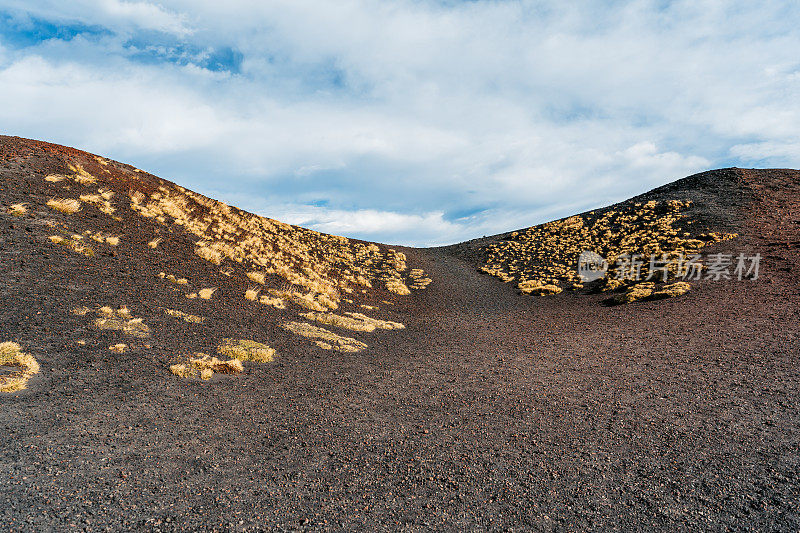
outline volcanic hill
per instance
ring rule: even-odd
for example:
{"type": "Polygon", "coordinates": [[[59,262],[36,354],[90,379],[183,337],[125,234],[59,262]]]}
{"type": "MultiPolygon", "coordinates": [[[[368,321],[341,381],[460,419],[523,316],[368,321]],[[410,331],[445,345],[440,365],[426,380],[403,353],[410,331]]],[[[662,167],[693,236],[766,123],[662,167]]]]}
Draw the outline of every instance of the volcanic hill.
{"type": "Polygon", "coordinates": [[[800,526],[800,317],[800,171],[724,169],[691,176],[616,205],[514,232],[441,248],[411,249],[332,236],[244,212],[122,163],[66,147],[0,135],[0,240],[4,275],[0,284],[0,522],[6,530],[118,529],[243,531],[313,529],[513,530],[658,529],[796,529],[800,526]],[[576,268],[583,250],[595,251],[608,261],[607,276],[589,283],[576,268]],[[643,257],[638,280],[621,275],[630,257],[643,257]],[[684,258],[706,258],[687,277],[684,258]],[[730,262],[726,273],[714,268],[711,258],[730,262]],[[750,259],[745,272],[736,259],[750,259]]]}

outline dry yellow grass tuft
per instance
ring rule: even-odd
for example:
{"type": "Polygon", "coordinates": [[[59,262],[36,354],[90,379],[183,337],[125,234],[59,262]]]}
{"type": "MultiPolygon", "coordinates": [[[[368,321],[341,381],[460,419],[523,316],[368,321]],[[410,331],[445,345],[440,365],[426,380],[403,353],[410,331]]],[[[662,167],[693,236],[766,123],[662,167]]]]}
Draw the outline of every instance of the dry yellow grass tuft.
{"type": "Polygon", "coordinates": [[[49,175],[44,178],[45,181],[53,183],[57,183],[62,181],[66,179],[68,179],[68,177],[63,175],[53,174],[54,175],[49,175]]]}
{"type": "Polygon", "coordinates": [[[63,236],[54,235],[49,237],[49,240],[54,244],[61,245],[75,252],[83,255],[87,257],[93,257],[95,254],[93,249],[89,246],[82,243],[82,236],[78,235],[74,235],[68,238],[63,236]]]}
{"type": "Polygon", "coordinates": [[[83,194],[79,196],[79,200],[83,202],[90,203],[100,203],[104,200],[100,194],[83,194]]]}
{"type": "Polygon", "coordinates": [[[120,238],[117,236],[104,234],[103,232],[99,232],[93,233],[87,229],[83,235],[99,243],[105,243],[113,246],[117,246],[120,242],[120,238]]]}
{"type": "Polygon", "coordinates": [[[23,203],[16,203],[8,206],[7,212],[13,216],[24,216],[27,212],[27,204],[23,203]]]}
{"type": "Polygon", "coordinates": [[[655,283],[651,282],[642,282],[628,287],[627,290],[616,298],[616,302],[623,304],[630,303],[650,297],[655,289],[655,283]]]}
{"type": "Polygon", "coordinates": [[[277,309],[286,309],[286,301],[280,298],[274,298],[266,295],[262,295],[259,300],[260,304],[269,305],[277,309]]]}
{"type": "Polygon", "coordinates": [[[255,289],[247,289],[245,293],[245,298],[248,300],[255,301],[258,297],[259,291],[255,289]]]}
{"type": "Polygon", "coordinates": [[[691,290],[691,285],[686,282],[678,282],[664,285],[659,289],[654,282],[641,282],[627,287],[624,293],[615,297],[612,301],[613,303],[624,304],[642,300],[657,300],[675,297],[683,295],[691,290]]]}
{"type": "Polygon", "coordinates": [[[275,357],[276,351],[268,345],[251,340],[226,338],[217,348],[219,354],[241,361],[248,361],[266,363],[272,362],[275,357]]]}
{"type": "Polygon", "coordinates": [[[396,294],[401,295],[407,295],[411,294],[411,292],[405,283],[401,279],[395,278],[386,281],[386,289],[396,294]]]}
{"type": "Polygon", "coordinates": [[[79,196],[79,200],[95,206],[102,212],[109,215],[114,214],[115,209],[109,201],[114,193],[105,189],[99,189],[97,194],[83,194],[79,196]]]}
{"type": "Polygon", "coordinates": [[[230,374],[242,372],[243,368],[241,361],[234,359],[224,361],[208,355],[202,354],[196,354],[202,357],[192,359],[190,362],[196,366],[212,370],[215,373],[230,374]]]}
{"type": "Polygon", "coordinates": [[[259,272],[248,272],[247,277],[251,280],[255,282],[264,285],[266,280],[265,275],[266,274],[259,272]]]}
{"type": "Polygon", "coordinates": [[[126,335],[139,338],[145,338],[149,336],[149,327],[143,323],[143,319],[139,318],[132,318],[129,310],[124,306],[115,311],[111,307],[105,306],[95,310],[98,317],[93,321],[93,325],[97,328],[103,330],[117,330],[126,335]]]}
{"type": "Polygon", "coordinates": [[[217,289],[215,288],[204,288],[198,291],[199,298],[203,299],[208,300],[212,298],[212,296],[217,289]]]}
{"type": "Polygon", "coordinates": [[[179,364],[174,364],[169,367],[171,373],[179,377],[184,378],[191,378],[197,376],[197,370],[189,365],[181,363],[179,364]]]}
{"type": "Polygon", "coordinates": [[[409,273],[409,278],[411,281],[411,288],[417,290],[422,290],[426,288],[433,280],[430,278],[424,276],[424,271],[421,269],[412,269],[409,273]]]}
{"type": "Polygon", "coordinates": [[[299,322],[287,322],[280,327],[298,335],[314,340],[315,344],[324,349],[341,351],[342,352],[357,352],[367,347],[367,345],[355,339],[341,336],[323,328],[317,327],[307,323],[299,322]]]}
{"type": "Polygon", "coordinates": [[[537,280],[528,280],[518,284],[518,289],[524,294],[550,295],[562,292],[562,289],[553,283],[547,283],[537,280]]]}
{"type": "Polygon", "coordinates": [[[610,292],[619,290],[625,287],[624,281],[618,279],[606,278],[601,290],[604,292],[610,292]]]}
{"type": "Polygon", "coordinates": [[[299,314],[304,318],[327,325],[343,328],[355,331],[371,332],[377,329],[375,325],[355,318],[342,316],[331,313],[308,312],[299,314]]]}
{"type": "Polygon", "coordinates": [[[384,329],[391,330],[402,329],[405,327],[402,323],[380,320],[369,317],[360,313],[346,312],[346,316],[342,316],[330,313],[307,312],[300,315],[304,318],[324,324],[356,331],[371,332],[377,329],[384,329]]]}
{"type": "Polygon", "coordinates": [[[175,375],[184,378],[194,378],[198,377],[203,380],[207,380],[211,378],[214,373],[227,374],[233,374],[243,372],[243,366],[240,360],[234,359],[224,361],[203,353],[196,353],[195,356],[189,358],[186,363],[181,363],[170,365],[170,371],[175,375]]]}
{"type": "Polygon", "coordinates": [[[222,253],[219,251],[209,247],[200,246],[195,249],[195,253],[200,257],[217,265],[221,265],[223,257],[222,253]]]}
{"type": "Polygon", "coordinates": [[[196,315],[186,313],[182,311],[178,310],[169,309],[165,309],[165,313],[170,316],[184,320],[185,322],[194,323],[202,323],[204,320],[204,318],[196,315]]]}
{"type": "Polygon", "coordinates": [[[653,292],[651,297],[654,299],[661,299],[674,297],[682,295],[690,291],[692,286],[686,282],[676,282],[676,283],[664,285],[660,289],[653,292]]]}
{"type": "Polygon", "coordinates": [[[119,343],[114,345],[109,346],[109,350],[113,352],[114,353],[120,354],[124,353],[127,348],[127,344],[123,343],[119,343]]]}
{"type": "Polygon", "coordinates": [[[274,305],[276,299],[283,302],[290,301],[303,308],[314,311],[325,311],[330,308],[329,305],[336,305],[335,303],[327,300],[323,302],[315,299],[314,294],[310,292],[305,294],[296,291],[291,289],[284,289],[280,290],[274,289],[269,289],[269,293],[276,298],[261,303],[268,303],[274,305]]]}
{"type": "Polygon", "coordinates": [[[0,367],[8,367],[17,368],[18,370],[7,373],[0,374],[0,392],[14,392],[25,389],[29,379],[40,371],[40,367],[37,361],[30,355],[22,352],[19,344],[9,341],[0,343],[0,367]]]}
{"type": "Polygon", "coordinates": [[[146,243],[148,244],[148,245],[151,249],[155,249],[163,240],[160,236],[146,243]]]}
{"type": "Polygon", "coordinates": [[[164,279],[176,284],[181,285],[188,285],[188,280],[185,278],[178,278],[172,274],[167,274],[161,271],[158,275],[159,278],[164,279]]]}
{"type": "Polygon", "coordinates": [[[46,204],[47,206],[64,213],[69,214],[73,214],[79,211],[81,207],[81,201],[74,199],[52,198],[46,204]]]}
{"type": "Polygon", "coordinates": [[[78,183],[86,186],[95,184],[97,182],[97,178],[96,178],[84,170],[82,166],[78,164],[74,165],[74,166],[70,164],[69,167],[74,173],[71,177],[78,183]]]}
{"type": "Polygon", "coordinates": [[[352,318],[359,320],[365,323],[374,325],[377,329],[394,330],[403,329],[406,327],[402,323],[377,319],[369,317],[360,313],[350,312],[346,312],[345,314],[352,318]]]}

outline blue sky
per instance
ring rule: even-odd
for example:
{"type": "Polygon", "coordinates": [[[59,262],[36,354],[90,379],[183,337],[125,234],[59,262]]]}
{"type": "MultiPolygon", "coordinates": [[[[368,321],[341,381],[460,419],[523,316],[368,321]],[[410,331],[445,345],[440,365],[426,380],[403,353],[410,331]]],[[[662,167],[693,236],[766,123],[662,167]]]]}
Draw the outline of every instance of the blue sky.
{"type": "Polygon", "coordinates": [[[127,162],[198,191],[258,213],[327,232],[397,244],[434,245],[515,229],[617,201],[698,171],[725,166],[798,168],[800,159],[800,7],[796,2],[678,1],[543,1],[308,0],[246,1],[0,0],[0,132],[70,145],[127,162]]]}

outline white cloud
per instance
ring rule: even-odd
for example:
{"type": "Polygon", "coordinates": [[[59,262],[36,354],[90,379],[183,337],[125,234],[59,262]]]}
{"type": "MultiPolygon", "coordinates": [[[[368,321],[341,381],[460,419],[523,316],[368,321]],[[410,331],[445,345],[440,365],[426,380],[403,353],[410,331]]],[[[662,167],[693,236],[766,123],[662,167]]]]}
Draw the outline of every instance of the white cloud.
{"type": "Polygon", "coordinates": [[[349,235],[368,240],[373,240],[380,237],[382,241],[391,244],[416,245],[431,244],[442,244],[450,242],[453,237],[461,237],[462,227],[445,220],[443,212],[432,212],[412,215],[394,212],[365,209],[352,211],[302,205],[278,205],[264,210],[260,214],[327,233],[349,235]]]}
{"type": "Polygon", "coordinates": [[[16,105],[0,107],[0,120],[7,132],[69,144],[124,160],[194,188],[249,200],[248,208],[292,216],[306,212],[307,223],[321,229],[385,240],[436,243],[510,229],[621,199],[697,171],[755,161],[763,165],[800,166],[800,64],[794,51],[800,48],[800,10],[779,2],[678,1],[663,5],[644,0],[626,3],[488,2],[443,3],[406,0],[282,1],[271,2],[174,0],[157,3],[114,0],[27,3],[0,0],[13,13],[107,27],[113,35],[50,41],[31,47],[15,47],[0,36],[0,98],[16,105]],[[211,72],[200,59],[228,48],[241,54],[241,63],[211,72]],[[155,55],[145,62],[133,54],[128,39],[154,43],[155,55]],[[324,203],[326,208],[298,208],[309,202],[324,203]],[[182,61],[168,59],[172,49],[182,61]]]}
{"type": "Polygon", "coordinates": [[[673,169],[677,172],[681,172],[694,170],[709,166],[711,162],[702,157],[694,156],[684,156],[674,151],[666,152],[659,152],[655,143],[648,141],[644,141],[636,144],[619,153],[622,157],[626,159],[633,168],[640,169],[656,168],[663,169],[673,169]]]}
{"type": "Polygon", "coordinates": [[[160,6],[149,2],[138,2],[118,0],[99,0],[99,8],[112,17],[132,22],[141,28],[151,29],[181,35],[185,35],[191,32],[185,25],[183,16],[170,13],[160,6]]]}
{"type": "Polygon", "coordinates": [[[118,0],[73,0],[66,2],[55,0],[40,0],[35,3],[24,0],[1,0],[0,7],[15,15],[31,16],[61,23],[77,21],[90,25],[101,25],[117,31],[130,31],[135,29],[152,30],[180,36],[189,35],[192,31],[186,23],[186,15],[165,9],[162,4],[144,1],[118,0]]]}

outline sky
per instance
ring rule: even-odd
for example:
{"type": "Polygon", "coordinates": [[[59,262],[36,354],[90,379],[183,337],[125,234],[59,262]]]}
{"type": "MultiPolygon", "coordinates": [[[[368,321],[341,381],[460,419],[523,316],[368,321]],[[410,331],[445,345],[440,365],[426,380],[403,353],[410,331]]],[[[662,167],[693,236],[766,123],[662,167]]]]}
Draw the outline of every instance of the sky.
{"type": "Polygon", "coordinates": [[[0,133],[56,142],[116,159],[249,211],[330,233],[394,244],[433,246],[517,229],[613,203],[696,172],[725,166],[800,168],[800,2],[693,0],[689,1],[363,0],[176,0],[156,2],[129,0],[0,0],[0,133]]]}

